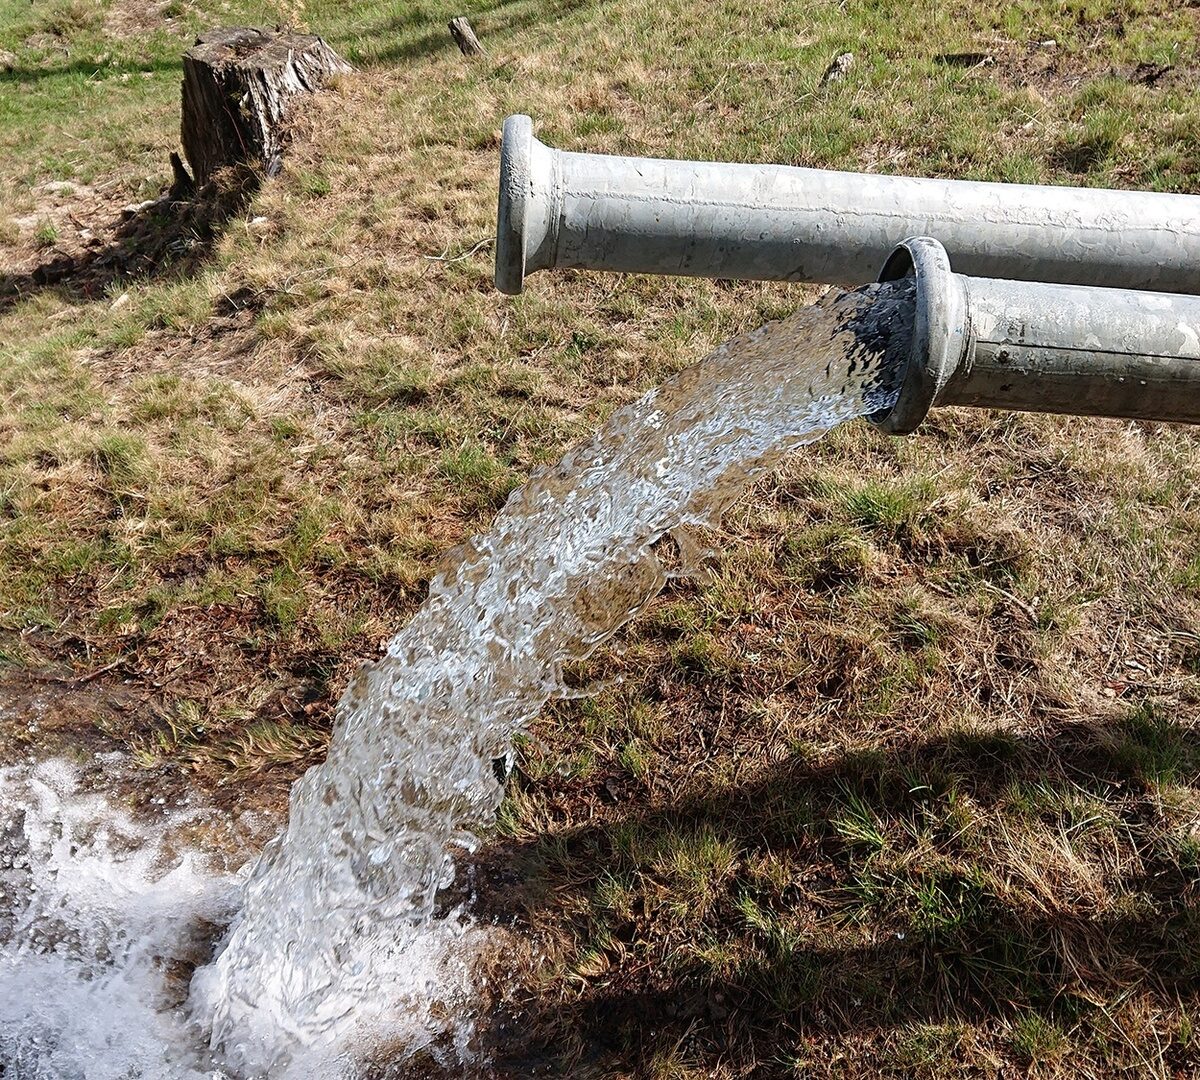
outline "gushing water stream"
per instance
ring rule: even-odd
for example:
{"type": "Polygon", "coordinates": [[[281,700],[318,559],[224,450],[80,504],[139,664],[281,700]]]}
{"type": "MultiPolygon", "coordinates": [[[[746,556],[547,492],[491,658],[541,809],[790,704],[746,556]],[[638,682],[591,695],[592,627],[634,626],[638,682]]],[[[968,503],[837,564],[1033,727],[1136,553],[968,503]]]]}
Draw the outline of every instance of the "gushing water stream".
{"type": "MultiPolygon", "coordinates": [[[[225,1067],[238,1076],[310,1076],[315,1062],[376,1033],[412,1052],[440,1037],[466,1053],[470,1026],[459,1021],[471,995],[471,953],[479,931],[462,911],[434,913],[439,893],[454,880],[456,856],[475,847],[473,830],[489,822],[503,794],[492,765],[549,699],[565,692],[563,665],[587,656],[657,594],[668,574],[652,548],[682,526],[715,524],[734,498],[790,451],[845,421],[892,405],[911,332],[912,284],[900,283],[840,294],[733,341],[613,416],[596,435],[514,492],[488,532],[459,547],[430,586],[428,600],[379,659],[356,674],[341,700],[328,760],[305,774],[292,789],[288,827],[264,851],[242,892],[241,905],[218,957],[192,980],[190,1014],[225,1067]]],[[[3,1036],[5,989],[0,988],[0,1041],[3,1036]]]]}

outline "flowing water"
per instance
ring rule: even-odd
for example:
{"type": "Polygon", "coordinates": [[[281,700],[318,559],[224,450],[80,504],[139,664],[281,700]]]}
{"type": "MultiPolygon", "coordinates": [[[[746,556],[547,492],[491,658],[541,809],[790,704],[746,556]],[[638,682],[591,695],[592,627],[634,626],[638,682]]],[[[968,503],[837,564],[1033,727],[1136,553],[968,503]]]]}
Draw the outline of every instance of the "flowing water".
{"type": "MultiPolygon", "coordinates": [[[[774,467],[787,453],[844,421],[888,407],[895,399],[912,330],[912,285],[908,282],[831,295],[820,304],[737,339],[614,415],[595,436],[515,491],[488,531],[451,553],[426,602],[379,659],[356,674],[341,700],[328,760],[305,774],[292,789],[287,829],[268,845],[242,890],[239,909],[216,961],[195,974],[187,1016],[169,1020],[209,1033],[214,1059],[236,1076],[339,1076],[344,1055],[360,1054],[373,1038],[406,1055],[435,1044],[459,1060],[470,1056],[473,959],[488,935],[461,910],[438,908],[478,827],[488,824],[503,794],[493,763],[508,754],[513,736],[552,698],[567,693],[563,665],[588,655],[655,596],[669,575],[653,546],[692,525],[713,525],[749,482],[774,467]]],[[[0,1039],[4,1037],[8,991],[0,986],[0,1039]]],[[[133,1069],[113,1076],[161,1075],[133,1069]]],[[[79,1071],[88,1080],[110,1073],[79,1071]]]]}
{"type": "Polygon", "coordinates": [[[84,783],[78,769],[60,760],[0,769],[0,1024],[0,1078],[20,1080],[129,1080],[133,1077],[197,1080],[214,1075],[200,1032],[190,1024],[185,1010],[165,1007],[185,1000],[189,965],[206,954],[207,940],[237,911],[237,879],[187,847],[173,851],[175,842],[198,828],[221,831],[237,848],[261,839],[253,822],[219,822],[201,808],[177,807],[138,820],[84,783]],[[249,831],[239,842],[234,834],[249,831]]]}

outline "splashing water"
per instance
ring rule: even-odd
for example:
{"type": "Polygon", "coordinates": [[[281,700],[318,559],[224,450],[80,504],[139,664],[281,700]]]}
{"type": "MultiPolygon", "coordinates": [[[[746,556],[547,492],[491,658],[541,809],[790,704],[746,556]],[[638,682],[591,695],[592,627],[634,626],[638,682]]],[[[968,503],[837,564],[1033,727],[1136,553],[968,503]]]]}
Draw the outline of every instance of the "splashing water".
{"type": "Polygon", "coordinates": [[[233,916],[239,896],[234,876],[210,866],[195,851],[172,852],[172,834],[204,822],[205,812],[184,807],[142,822],[82,785],[76,768],[64,761],[47,761],[32,767],[12,766],[0,770],[0,1032],[0,1075],[8,1080],[118,1080],[169,1076],[178,1080],[198,1080],[214,1076],[209,1054],[182,1011],[163,1007],[184,998],[190,966],[206,955],[207,939],[233,916]]]}
{"type": "Polygon", "coordinates": [[[727,343],[704,360],[612,416],[595,437],[534,476],[511,496],[491,528],[450,555],[450,568],[432,580],[427,601],[377,662],[361,669],[344,693],[327,761],[298,780],[291,793],[289,826],[264,853],[244,892],[243,905],[220,957],[193,982],[193,1000],[217,1047],[234,1069],[283,1076],[309,1045],[335,1045],[373,1023],[402,1024],[400,1041],[410,1052],[450,1033],[465,1054],[470,1028],[458,1021],[471,988],[463,913],[434,916],[436,898],[454,878],[454,855],[475,845],[470,829],[489,821],[503,795],[492,762],[508,753],[512,736],[564,688],[563,664],[587,656],[658,593],[668,575],[651,546],[682,526],[714,524],[747,483],[773,467],[787,452],[845,421],[892,405],[913,325],[912,283],[906,282],[831,295],[820,304],[727,343]]]}
{"type": "MultiPolygon", "coordinates": [[[[502,795],[492,762],[508,753],[512,736],[552,698],[566,693],[563,664],[588,655],[655,596],[669,575],[652,546],[681,527],[714,524],[748,482],[838,423],[891,405],[911,334],[914,292],[910,281],[841,295],[733,341],[612,417],[596,436],[514,492],[489,531],[450,555],[425,604],[378,662],[359,671],[343,697],[327,762],[309,771],[292,789],[289,824],[243,881],[181,846],[181,830],[217,820],[209,810],[178,808],[154,821],[135,819],[83,785],[76,770],[60,761],[0,770],[0,1076],[14,1080],[203,1080],[353,1077],[376,1046],[400,1059],[428,1046],[454,1062],[471,1058],[472,1012],[478,1005],[476,961],[493,937],[460,909],[438,910],[455,875],[455,857],[475,846],[472,829],[489,822],[502,795]],[[223,951],[191,980],[190,1001],[182,1005],[188,972],[232,917],[223,951]]],[[[241,845],[255,846],[261,825],[241,845]]]]}

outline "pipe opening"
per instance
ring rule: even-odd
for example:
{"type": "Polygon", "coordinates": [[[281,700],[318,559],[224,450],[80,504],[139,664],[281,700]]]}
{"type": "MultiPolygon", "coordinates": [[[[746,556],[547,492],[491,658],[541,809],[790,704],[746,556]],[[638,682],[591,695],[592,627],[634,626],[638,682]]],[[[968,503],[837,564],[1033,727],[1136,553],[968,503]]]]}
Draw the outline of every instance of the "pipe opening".
{"type": "Polygon", "coordinates": [[[879,281],[910,280],[914,281],[914,314],[908,359],[898,398],[891,408],[871,415],[869,419],[884,431],[893,434],[911,434],[923,422],[938,393],[954,373],[962,357],[968,331],[966,300],[960,281],[952,271],[946,250],[939,241],[926,237],[914,237],[904,241],[890,254],[879,275],[879,281]]]}
{"type": "Polygon", "coordinates": [[[531,181],[534,137],[531,118],[514,114],[506,119],[503,129],[498,191],[497,236],[495,259],[495,285],[503,294],[516,295],[522,292],[526,269],[528,204],[531,197],[531,181]]]}
{"type": "Polygon", "coordinates": [[[867,285],[853,291],[864,301],[854,307],[849,317],[838,327],[838,331],[849,334],[855,339],[846,352],[848,362],[847,376],[855,375],[866,369],[874,369],[874,378],[866,385],[865,399],[869,405],[879,405],[866,417],[877,423],[890,412],[905,381],[912,358],[917,305],[917,284],[915,278],[907,278],[867,285]]]}

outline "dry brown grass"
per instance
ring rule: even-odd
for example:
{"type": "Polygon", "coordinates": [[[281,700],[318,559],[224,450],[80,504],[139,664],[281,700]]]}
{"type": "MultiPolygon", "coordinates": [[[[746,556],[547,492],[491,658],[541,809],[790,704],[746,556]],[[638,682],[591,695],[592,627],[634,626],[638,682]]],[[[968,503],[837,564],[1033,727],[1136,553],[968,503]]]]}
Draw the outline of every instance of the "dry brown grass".
{"type": "Polygon", "coordinates": [[[1000,1075],[1013,1067],[1047,1076],[1189,1075],[1200,1065],[1190,1033],[1197,1003],[1195,796],[1200,689],[1193,651],[1200,610],[1195,593],[1171,583],[1194,549],[1131,542],[1127,529],[1153,536],[1156,512],[1124,517],[1134,493],[1173,483],[1192,434],[1179,429],[969,414],[938,416],[922,441],[885,444],[865,430],[839,432],[755,493],[728,527],[713,580],[675,588],[587,678],[624,677],[622,688],[550,712],[531,733],[502,822],[498,864],[516,863],[522,883],[501,893],[497,908],[523,904],[531,929],[558,946],[558,969],[528,1002],[558,1060],[584,1075],[1000,1075]]]}
{"type": "MultiPolygon", "coordinates": [[[[206,786],[231,808],[281,805],[288,781],[321,752],[338,688],[411,613],[440,554],[488,519],[514,483],[625,402],[733,334],[813,298],[815,289],[539,274],[516,303],[490,289],[498,120],[517,108],[538,117],[546,140],[569,147],[1021,179],[1195,187],[1198,109],[1185,84],[1136,78],[1139,62],[1195,67],[1194,11],[1163,3],[959,4],[933,13],[848,5],[619,3],[496,6],[474,19],[491,55],[473,66],[444,48],[443,14],[313,7],[306,17],[362,68],[305,115],[287,170],[198,254],[172,250],[137,281],[116,273],[93,295],[62,281],[34,288],[0,317],[0,642],[1,754],[123,747],[142,768],[142,790],[206,786]],[[814,90],[832,54],[856,50],[855,75],[831,91],[814,90]],[[998,63],[971,70],[933,59],[966,50],[993,53],[998,63]]],[[[1194,433],[1169,426],[944,412],[908,441],[846,427],[756,490],[726,523],[710,578],[676,585],[579,681],[621,675],[622,686],[546,713],[523,747],[485,868],[489,907],[526,941],[518,1000],[496,1051],[510,1074],[685,1077],[807,1076],[1196,1075],[1200,656],[1200,450],[1194,433]]],[[[36,248],[37,184],[62,172],[40,135],[7,131],[0,142],[21,164],[0,186],[8,269],[22,273],[75,249],[68,199],[36,248]]],[[[155,132],[120,166],[104,124],[90,148],[132,202],[174,141],[174,114],[156,74],[129,132],[155,132]]],[[[50,47],[31,61],[59,91],[21,91],[21,108],[54,114],[83,95],[50,47]]],[[[134,115],[139,99],[113,97],[114,115],[134,115]]]]}

